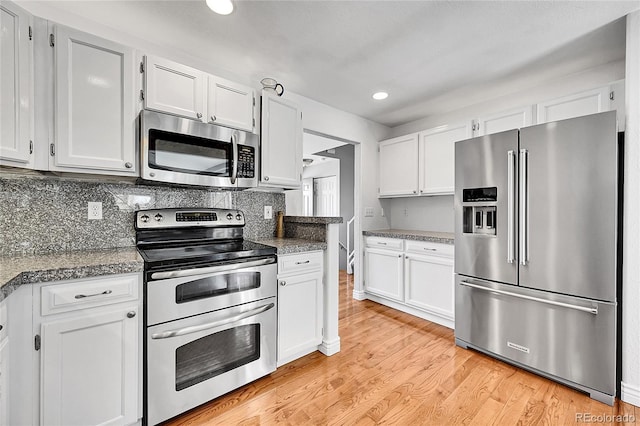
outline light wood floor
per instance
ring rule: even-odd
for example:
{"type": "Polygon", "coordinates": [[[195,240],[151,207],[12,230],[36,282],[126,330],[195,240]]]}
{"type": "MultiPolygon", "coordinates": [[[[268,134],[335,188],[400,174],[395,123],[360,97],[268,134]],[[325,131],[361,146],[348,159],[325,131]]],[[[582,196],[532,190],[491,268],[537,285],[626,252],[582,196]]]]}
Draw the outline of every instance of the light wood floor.
{"type": "MultiPolygon", "coordinates": [[[[576,415],[587,413],[593,416],[635,415],[635,424],[640,425],[640,408],[617,401],[614,407],[597,402],[576,391],[475,352],[456,347],[452,330],[372,302],[352,300],[352,279],[341,271],[340,282],[340,326],[341,352],[329,358],[316,352],[282,367],[272,374],[173,419],[169,425],[269,425],[278,423],[294,425],[316,424],[349,425],[395,424],[402,425],[504,425],[527,424],[555,425],[576,424],[576,415]]],[[[607,424],[623,424],[612,419],[607,424]]]]}

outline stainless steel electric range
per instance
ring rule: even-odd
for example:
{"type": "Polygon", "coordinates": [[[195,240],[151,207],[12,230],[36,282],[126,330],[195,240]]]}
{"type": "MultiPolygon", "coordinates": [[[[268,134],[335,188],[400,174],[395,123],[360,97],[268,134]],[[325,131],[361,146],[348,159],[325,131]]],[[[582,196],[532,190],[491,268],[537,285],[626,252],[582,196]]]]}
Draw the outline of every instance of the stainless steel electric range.
{"type": "Polygon", "coordinates": [[[243,240],[244,214],[236,209],[184,209],[140,210],[134,215],[138,249],[144,260],[145,345],[144,390],[144,424],[157,424],[274,371],[276,367],[276,248],[243,240]]]}

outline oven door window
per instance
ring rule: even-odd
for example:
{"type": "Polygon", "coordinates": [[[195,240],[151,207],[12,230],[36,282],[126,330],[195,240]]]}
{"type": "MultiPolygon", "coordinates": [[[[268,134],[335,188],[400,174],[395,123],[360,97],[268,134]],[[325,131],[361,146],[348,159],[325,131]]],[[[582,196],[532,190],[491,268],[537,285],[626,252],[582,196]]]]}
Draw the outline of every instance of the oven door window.
{"type": "Polygon", "coordinates": [[[261,281],[261,276],[260,272],[233,272],[233,273],[218,275],[187,282],[176,286],[175,295],[176,304],[191,302],[199,299],[203,299],[259,288],[261,281]]]}
{"type": "Polygon", "coordinates": [[[188,343],[176,349],[176,362],[175,369],[176,375],[175,386],[177,392],[204,381],[259,359],[260,355],[260,323],[239,326],[209,335],[188,343]]]}
{"type": "Polygon", "coordinates": [[[149,150],[148,155],[149,167],[156,169],[193,174],[206,175],[224,177],[230,177],[233,157],[231,141],[222,141],[172,133],[151,129],[149,133],[149,150]]]}

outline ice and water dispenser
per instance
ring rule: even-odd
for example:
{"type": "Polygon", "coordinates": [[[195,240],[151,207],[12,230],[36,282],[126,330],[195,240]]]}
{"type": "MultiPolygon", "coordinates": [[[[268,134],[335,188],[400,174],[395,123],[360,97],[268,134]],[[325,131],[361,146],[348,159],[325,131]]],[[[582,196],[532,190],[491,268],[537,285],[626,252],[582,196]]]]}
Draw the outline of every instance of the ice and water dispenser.
{"type": "Polygon", "coordinates": [[[487,235],[496,235],[497,213],[497,187],[486,187],[484,188],[463,189],[463,233],[487,235]]]}

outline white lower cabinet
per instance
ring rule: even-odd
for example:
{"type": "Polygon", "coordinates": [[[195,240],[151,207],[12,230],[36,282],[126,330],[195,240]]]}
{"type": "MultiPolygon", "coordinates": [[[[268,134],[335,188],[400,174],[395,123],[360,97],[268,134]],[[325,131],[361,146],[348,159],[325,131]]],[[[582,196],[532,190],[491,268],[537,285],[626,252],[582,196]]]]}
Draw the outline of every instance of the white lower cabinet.
{"type": "Polygon", "coordinates": [[[316,350],[322,342],[323,306],[323,273],[322,269],[323,253],[319,251],[278,256],[278,322],[277,365],[280,366],[316,350]]]}
{"type": "Polygon", "coordinates": [[[445,326],[453,328],[454,322],[454,290],[453,245],[376,237],[365,237],[365,291],[370,299],[445,326]]]}
{"type": "Polygon", "coordinates": [[[9,395],[9,341],[7,321],[7,304],[5,299],[0,304],[0,425],[10,425],[9,416],[9,405],[8,401],[9,395]]]}
{"type": "Polygon", "coordinates": [[[137,274],[43,284],[38,289],[34,307],[43,304],[34,314],[34,327],[40,338],[40,424],[47,425],[129,425],[138,422],[140,410],[140,357],[141,307],[138,290],[141,279],[137,274]],[[134,281],[135,291],[128,298],[110,288],[112,283],[123,281],[134,281]],[[66,312],[51,314],[46,302],[56,298],[66,312]],[[78,294],[70,298],[58,297],[66,287],[78,294]]]}

